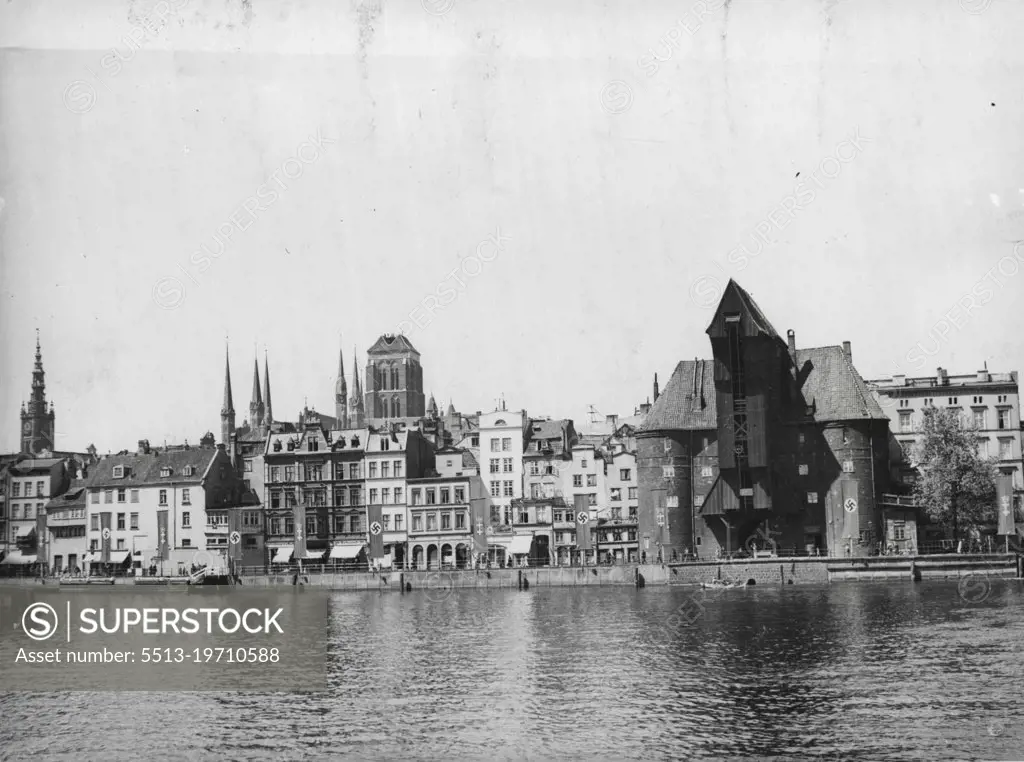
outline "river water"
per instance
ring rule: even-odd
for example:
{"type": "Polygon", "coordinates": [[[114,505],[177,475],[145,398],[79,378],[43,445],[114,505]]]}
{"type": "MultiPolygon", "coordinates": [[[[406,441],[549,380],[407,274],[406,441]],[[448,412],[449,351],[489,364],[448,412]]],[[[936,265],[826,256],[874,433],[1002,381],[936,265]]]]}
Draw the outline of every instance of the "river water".
{"type": "Polygon", "coordinates": [[[548,588],[526,591],[430,591],[408,594],[338,593],[331,596],[327,693],[292,694],[102,693],[0,694],[0,759],[137,760],[207,759],[504,760],[623,759],[1022,760],[1024,751],[1024,582],[994,579],[964,596],[955,582],[895,583],[854,582],[818,587],[756,587],[705,593],[684,588],[548,588]]]}

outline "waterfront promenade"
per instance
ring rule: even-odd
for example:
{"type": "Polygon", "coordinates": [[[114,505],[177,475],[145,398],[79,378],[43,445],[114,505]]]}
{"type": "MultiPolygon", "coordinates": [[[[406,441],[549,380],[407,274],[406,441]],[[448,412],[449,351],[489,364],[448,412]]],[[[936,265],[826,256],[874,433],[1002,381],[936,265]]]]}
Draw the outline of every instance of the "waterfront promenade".
{"type": "MultiPolygon", "coordinates": [[[[1024,578],[1024,557],[1014,554],[945,555],[850,558],[809,557],[695,561],[685,563],[439,570],[334,571],[322,566],[308,566],[300,574],[294,569],[277,573],[254,567],[241,570],[235,583],[248,587],[306,585],[341,591],[373,591],[402,593],[420,590],[486,589],[523,589],[553,587],[570,587],[694,585],[719,582],[761,586],[850,582],[869,580],[907,580],[956,579],[972,576],[1024,578]]],[[[126,576],[93,580],[90,588],[107,584],[155,587],[184,585],[187,578],[175,577],[162,578],[126,576]]],[[[0,585],[70,585],[55,578],[0,578],[0,585]]],[[[82,586],[82,578],[70,580],[72,586],[82,586]]]]}

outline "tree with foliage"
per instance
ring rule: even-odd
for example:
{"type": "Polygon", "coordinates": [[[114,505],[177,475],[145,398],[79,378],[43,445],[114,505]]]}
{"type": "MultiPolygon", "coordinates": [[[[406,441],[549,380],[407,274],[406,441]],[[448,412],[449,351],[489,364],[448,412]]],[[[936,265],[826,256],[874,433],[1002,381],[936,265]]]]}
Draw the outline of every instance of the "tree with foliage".
{"type": "Polygon", "coordinates": [[[923,506],[930,519],[947,531],[955,541],[970,535],[995,517],[997,468],[995,460],[981,456],[978,451],[976,431],[965,426],[959,411],[931,407],[924,411],[924,437],[913,450],[920,476],[914,486],[914,496],[918,504],[923,506]]]}

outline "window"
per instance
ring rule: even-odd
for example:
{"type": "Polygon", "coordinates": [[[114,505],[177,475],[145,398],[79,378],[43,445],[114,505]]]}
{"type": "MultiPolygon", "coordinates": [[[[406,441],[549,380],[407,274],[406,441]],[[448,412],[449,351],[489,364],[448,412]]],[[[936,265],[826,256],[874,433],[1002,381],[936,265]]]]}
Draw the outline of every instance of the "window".
{"type": "Polygon", "coordinates": [[[638,487],[629,487],[629,492],[628,496],[630,500],[636,500],[638,495],[638,487]]]}
{"type": "Polygon", "coordinates": [[[427,531],[436,531],[437,527],[437,515],[434,513],[428,513],[427,516],[427,531]]]}
{"type": "Polygon", "coordinates": [[[807,492],[807,502],[810,504],[816,504],[818,501],[818,494],[815,492],[807,492]]]}
{"type": "Polygon", "coordinates": [[[798,468],[798,472],[800,476],[807,476],[809,473],[809,468],[807,464],[799,464],[798,468]]]}
{"type": "Polygon", "coordinates": [[[621,488],[616,487],[610,489],[610,501],[621,501],[622,497],[621,492],[622,492],[621,488]]]}
{"type": "Polygon", "coordinates": [[[390,531],[390,521],[391,517],[390,514],[383,514],[382,519],[383,531],[390,531]]]}
{"type": "Polygon", "coordinates": [[[100,527],[99,516],[94,514],[91,518],[91,531],[99,531],[100,527]]]}
{"type": "Polygon", "coordinates": [[[139,503],[139,489],[130,489],[130,503],[139,503]]]}
{"type": "Polygon", "coordinates": [[[377,478],[377,472],[378,464],[375,462],[370,462],[368,465],[368,478],[372,479],[377,478]]]}
{"type": "Polygon", "coordinates": [[[798,436],[798,444],[802,444],[801,445],[805,443],[805,434],[803,433],[799,433],[798,436]]]}
{"type": "Polygon", "coordinates": [[[378,488],[371,488],[369,491],[369,504],[376,504],[378,501],[378,488]]]}
{"type": "Polygon", "coordinates": [[[637,519],[637,506],[630,506],[628,510],[628,515],[630,519],[637,519]]]}
{"type": "Polygon", "coordinates": [[[422,516],[418,514],[415,514],[412,519],[413,527],[413,531],[416,532],[422,531],[422,516]]]}
{"type": "Polygon", "coordinates": [[[185,548],[190,548],[191,546],[191,539],[187,538],[183,538],[185,539],[182,539],[182,547],[185,548]]]}
{"type": "Polygon", "coordinates": [[[125,538],[117,538],[116,549],[119,550],[126,550],[125,543],[125,538]]]}
{"type": "Polygon", "coordinates": [[[353,463],[349,465],[349,479],[359,479],[359,464],[353,463]]]}
{"type": "Polygon", "coordinates": [[[901,411],[899,414],[899,424],[901,432],[908,432],[912,431],[912,412],[905,412],[901,411]]]}
{"type": "Polygon", "coordinates": [[[396,460],[393,465],[394,465],[393,472],[395,478],[402,478],[402,461],[396,460]]]}
{"type": "Polygon", "coordinates": [[[380,464],[381,470],[381,478],[390,478],[390,463],[387,461],[385,461],[380,464]]]}
{"type": "Polygon", "coordinates": [[[244,462],[244,472],[249,473],[253,472],[253,461],[250,459],[246,459],[244,462]]]}
{"type": "Polygon", "coordinates": [[[852,460],[848,460],[843,462],[843,472],[848,473],[854,473],[854,464],[852,460]]]}
{"type": "Polygon", "coordinates": [[[587,487],[597,487],[597,474],[587,474],[587,487]]]}
{"type": "Polygon", "coordinates": [[[381,502],[384,504],[389,504],[391,496],[391,489],[386,487],[381,489],[381,502]]]}
{"type": "Polygon", "coordinates": [[[422,490],[418,488],[415,488],[411,490],[412,505],[415,506],[421,505],[422,501],[422,490]]]}
{"type": "Polygon", "coordinates": [[[479,441],[479,435],[472,435],[470,440],[471,442],[471,447],[479,447],[480,442],[479,441]]]}
{"type": "Polygon", "coordinates": [[[399,504],[403,503],[403,488],[399,487],[394,487],[394,503],[399,504]]]}
{"type": "Polygon", "coordinates": [[[284,482],[290,482],[294,481],[294,467],[290,466],[284,466],[284,482]]]}
{"type": "Polygon", "coordinates": [[[573,476],[573,487],[582,487],[583,485],[582,479],[582,475],[577,474],[573,476]]]}
{"type": "Polygon", "coordinates": [[[446,487],[442,487],[440,490],[440,502],[443,504],[450,504],[450,489],[446,487]]]}
{"type": "Polygon", "coordinates": [[[346,532],[347,516],[343,515],[336,515],[334,518],[334,530],[335,534],[345,534],[346,532]]]}
{"type": "Polygon", "coordinates": [[[403,516],[400,514],[396,514],[394,517],[394,528],[396,532],[402,531],[403,516]]]}
{"type": "Polygon", "coordinates": [[[191,525],[190,512],[186,511],[181,513],[182,519],[182,528],[189,528],[191,525]]]}
{"type": "Polygon", "coordinates": [[[465,497],[465,487],[455,487],[454,489],[455,503],[461,504],[466,502],[465,497]]]}
{"type": "Polygon", "coordinates": [[[989,453],[989,440],[986,438],[979,438],[976,442],[977,448],[977,452],[980,457],[988,457],[989,453]]]}
{"type": "Polygon", "coordinates": [[[125,525],[126,517],[125,513],[117,513],[117,531],[125,531],[125,525]]]}
{"type": "Polygon", "coordinates": [[[956,397],[952,397],[948,398],[948,404],[950,405],[954,405],[958,404],[958,398],[956,397]]]}
{"type": "MultiPolygon", "coordinates": [[[[91,493],[90,503],[94,504],[98,504],[100,501],[100,495],[98,491],[91,493]]],[[[14,496],[17,497],[17,492],[15,492],[14,496]]],[[[15,484],[15,488],[19,485],[15,484]]]]}
{"type": "Polygon", "coordinates": [[[492,481],[490,484],[490,493],[492,497],[500,497],[500,482],[496,481],[492,481]]]}
{"type": "Polygon", "coordinates": [[[455,522],[456,529],[466,529],[466,512],[457,512],[455,516],[455,522]]]}
{"type": "Polygon", "coordinates": [[[906,529],[904,520],[894,520],[892,523],[892,538],[896,541],[901,541],[906,539],[906,529]]]}
{"type": "Polygon", "coordinates": [[[512,473],[513,469],[513,458],[502,458],[502,471],[505,473],[512,473]]]}
{"type": "Polygon", "coordinates": [[[502,438],[502,445],[501,449],[506,452],[511,451],[512,447],[511,446],[512,440],[510,437],[502,438]]]}
{"type": "Polygon", "coordinates": [[[95,539],[91,539],[89,547],[90,551],[94,551],[94,552],[99,550],[99,541],[95,539]]]}
{"type": "Polygon", "coordinates": [[[975,409],[973,412],[973,424],[976,429],[982,430],[986,428],[985,409],[975,409]]]}
{"type": "Polygon", "coordinates": [[[489,465],[490,473],[500,473],[500,459],[493,458],[489,460],[489,465]]]}
{"type": "Polygon", "coordinates": [[[520,524],[526,524],[530,523],[529,512],[527,506],[520,506],[519,511],[518,520],[520,524]]]}
{"type": "Polygon", "coordinates": [[[503,523],[506,525],[512,525],[512,510],[511,506],[504,506],[504,516],[503,523]]]}
{"type": "Polygon", "coordinates": [[[426,505],[432,505],[436,503],[436,492],[434,488],[427,488],[425,491],[426,505]]]}
{"type": "Polygon", "coordinates": [[[672,451],[672,445],[671,440],[667,438],[663,440],[663,451],[667,453],[672,451]]]}
{"type": "Polygon", "coordinates": [[[160,469],[160,477],[167,477],[171,476],[172,471],[170,467],[165,467],[160,469]]]}
{"type": "Polygon", "coordinates": [[[553,522],[558,523],[563,521],[563,511],[553,511],[553,522]]]}
{"type": "Polygon", "coordinates": [[[345,489],[341,488],[335,488],[333,492],[334,498],[334,506],[344,506],[345,504],[346,493],[345,489]]]}
{"type": "Polygon", "coordinates": [[[441,530],[451,530],[451,513],[446,512],[441,514],[441,530]]]}
{"type": "Polygon", "coordinates": [[[104,492],[104,503],[109,504],[113,502],[113,491],[110,489],[106,489],[104,492]]]}
{"type": "Polygon", "coordinates": [[[318,451],[319,447],[319,438],[310,438],[307,442],[307,451],[318,451]]]}
{"type": "Polygon", "coordinates": [[[279,481],[280,477],[280,467],[276,466],[272,466],[270,469],[270,481],[275,482],[279,481]]]}
{"type": "Polygon", "coordinates": [[[539,463],[536,461],[530,461],[530,475],[534,476],[539,475],[539,463]]]}
{"type": "Polygon", "coordinates": [[[190,488],[182,488],[182,505],[191,505],[190,496],[190,488]]]}
{"type": "Polygon", "coordinates": [[[674,478],[675,475],[674,466],[662,466],[663,474],[663,478],[668,479],[674,478]]]}
{"type": "Polygon", "coordinates": [[[631,478],[631,469],[620,469],[620,481],[629,481],[631,478]]]}
{"type": "Polygon", "coordinates": [[[496,438],[490,438],[490,452],[500,452],[500,439],[496,438]]]}
{"type": "Polygon", "coordinates": [[[1008,408],[998,409],[997,416],[998,414],[998,422],[997,427],[1000,429],[1010,429],[1010,409],[1008,408]]]}
{"type": "Polygon", "coordinates": [[[353,506],[359,505],[361,502],[361,491],[359,487],[352,487],[349,491],[349,497],[350,499],[349,504],[353,506]]]}
{"type": "Polygon", "coordinates": [[[506,497],[513,497],[513,481],[503,481],[503,495],[506,497]]]}
{"type": "Polygon", "coordinates": [[[20,492],[21,482],[13,482],[12,487],[12,497],[16,498],[20,496],[20,492]]]}
{"type": "Polygon", "coordinates": [[[594,493],[590,493],[588,496],[588,506],[597,506],[597,495],[594,493]]]}
{"type": "Polygon", "coordinates": [[[36,484],[36,496],[40,497],[44,496],[44,487],[45,481],[37,481],[36,484]]]}
{"type": "Polygon", "coordinates": [[[1012,449],[1012,440],[1007,438],[999,439],[999,458],[1002,460],[1008,460],[1013,456],[1011,455],[1012,449]]]}
{"type": "Polygon", "coordinates": [[[167,506],[167,490],[162,488],[159,492],[159,505],[163,506],[167,506]]]}
{"type": "Polygon", "coordinates": [[[270,497],[271,507],[274,508],[280,508],[281,504],[281,496],[280,492],[275,491],[271,493],[270,497]]]}
{"type": "Polygon", "coordinates": [[[323,469],[322,464],[312,464],[305,467],[305,481],[322,481],[323,477],[322,473],[323,469]]]}

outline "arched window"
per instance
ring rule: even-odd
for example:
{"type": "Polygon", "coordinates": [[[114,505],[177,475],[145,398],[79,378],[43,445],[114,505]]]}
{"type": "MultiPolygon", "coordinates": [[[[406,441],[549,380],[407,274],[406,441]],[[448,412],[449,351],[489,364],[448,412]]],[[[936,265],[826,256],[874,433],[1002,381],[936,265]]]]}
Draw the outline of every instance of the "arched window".
{"type": "Polygon", "coordinates": [[[391,367],[391,388],[396,390],[400,388],[399,385],[399,373],[398,369],[391,367]]]}
{"type": "Polygon", "coordinates": [[[402,414],[401,411],[401,404],[400,400],[396,399],[394,400],[395,412],[395,417],[400,418],[402,414]]]}
{"type": "Polygon", "coordinates": [[[382,390],[387,388],[387,376],[386,369],[382,368],[376,369],[377,381],[377,387],[382,390]]]}

